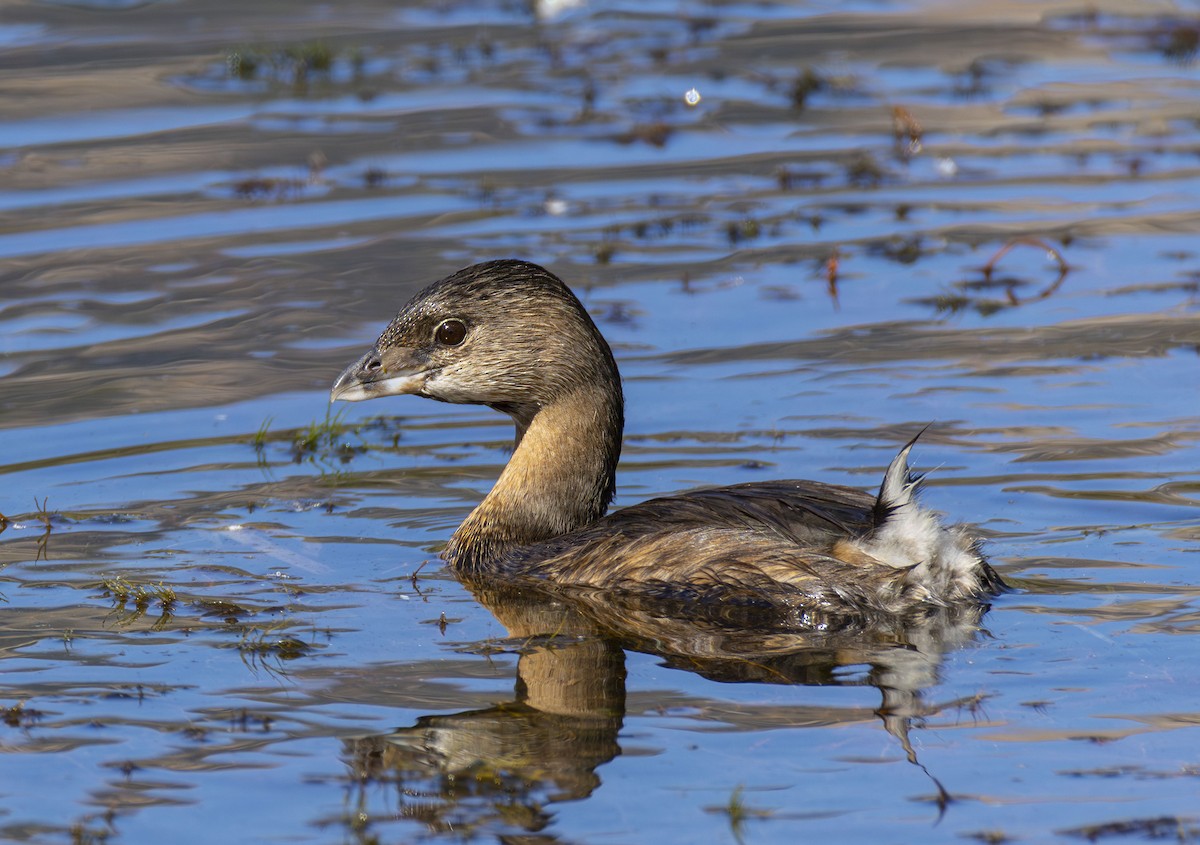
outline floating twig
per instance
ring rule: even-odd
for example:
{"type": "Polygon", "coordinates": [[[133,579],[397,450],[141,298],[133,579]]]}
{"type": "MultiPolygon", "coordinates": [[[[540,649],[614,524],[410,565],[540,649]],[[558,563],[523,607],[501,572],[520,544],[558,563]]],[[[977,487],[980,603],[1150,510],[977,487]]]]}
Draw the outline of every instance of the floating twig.
{"type": "Polygon", "coordinates": [[[412,586],[417,595],[424,597],[424,594],[421,590],[418,583],[418,576],[421,571],[429,561],[427,560],[422,562],[412,574],[411,573],[410,579],[412,586]]]}
{"type": "Polygon", "coordinates": [[[35,495],[34,499],[37,517],[42,523],[44,527],[44,531],[37,541],[37,553],[35,557],[35,562],[43,559],[48,560],[48,542],[52,529],[52,523],[47,507],[48,497],[44,497],[40,504],[35,495]]]}
{"type": "Polygon", "coordinates": [[[835,247],[833,251],[826,260],[825,265],[825,276],[827,284],[827,292],[835,307],[839,304],[838,293],[838,286],[840,263],[840,251],[835,247]]]}
{"type": "Polygon", "coordinates": [[[909,110],[901,106],[894,106],[892,110],[894,144],[897,155],[903,159],[907,159],[920,153],[923,148],[923,131],[919,122],[909,110]]]}
{"type": "Polygon", "coordinates": [[[982,268],[982,273],[985,280],[990,281],[1000,259],[1017,246],[1028,246],[1043,249],[1058,265],[1058,275],[1051,283],[1034,296],[1019,298],[1012,286],[1006,292],[1009,304],[1014,306],[1047,298],[1057,291],[1067,276],[1071,268],[1057,249],[1041,239],[1030,236],[1020,236],[1010,240],[1002,246],[982,268]]]}

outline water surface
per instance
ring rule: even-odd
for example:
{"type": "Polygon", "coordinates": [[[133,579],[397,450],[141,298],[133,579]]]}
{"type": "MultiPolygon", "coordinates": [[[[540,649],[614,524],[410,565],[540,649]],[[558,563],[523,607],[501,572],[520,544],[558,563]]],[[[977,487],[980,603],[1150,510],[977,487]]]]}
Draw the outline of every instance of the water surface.
{"type": "Polygon", "coordinates": [[[0,837],[27,842],[771,842],[1193,840],[1200,837],[1197,681],[1200,419],[1197,383],[1200,187],[1198,20],[1187,7],[1113,2],[1074,12],[1054,3],[341,3],[107,3],[10,2],[0,23],[0,527],[0,837]],[[509,255],[542,262],[574,285],[616,351],[629,401],[618,505],[691,486],[802,476],[872,488],[898,446],[929,423],[915,456],[932,505],[983,534],[990,559],[1016,588],[987,612],[893,638],[781,643],[659,627],[656,640],[600,637],[583,610],[465,588],[437,561],[436,550],[494,480],[511,447],[511,425],[491,412],[406,399],[327,409],[327,387],[413,291],[464,264],[509,255]]]}

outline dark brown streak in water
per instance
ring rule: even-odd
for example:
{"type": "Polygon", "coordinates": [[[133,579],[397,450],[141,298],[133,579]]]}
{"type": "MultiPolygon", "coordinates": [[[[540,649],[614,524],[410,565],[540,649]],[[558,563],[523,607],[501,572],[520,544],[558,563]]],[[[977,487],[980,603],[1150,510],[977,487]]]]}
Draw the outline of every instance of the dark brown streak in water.
{"type": "Polygon", "coordinates": [[[833,361],[851,366],[892,360],[900,348],[910,360],[946,359],[970,371],[988,375],[1002,374],[994,361],[1076,361],[1081,363],[1064,366],[1064,371],[1086,370],[1090,359],[1101,358],[1158,357],[1174,350],[1192,350],[1200,345],[1200,321],[1187,314],[1134,314],[1084,320],[1050,326],[1015,329],[955,330],[932,324],[904,323],[851,326],[828,333],[825,337],[789,342],[756,344],[742,347],[674,352],[662,357],[674,363],[691,364],[795,358],[833,361]]]}

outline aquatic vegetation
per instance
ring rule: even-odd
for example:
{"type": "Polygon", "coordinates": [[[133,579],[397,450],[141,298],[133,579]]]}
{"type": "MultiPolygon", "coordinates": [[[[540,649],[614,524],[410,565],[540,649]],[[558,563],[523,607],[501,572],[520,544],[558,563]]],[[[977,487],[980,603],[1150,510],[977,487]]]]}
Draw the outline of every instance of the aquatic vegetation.
{"type": "Polygon", "coordinates": [[[809,170],[801,171],[789,166],[782,166],[777,169],[775,174],[776,184],[779,190],[785,192],[800,188],[818,187],[828,178],[828,174],[817,170],[809,170]]]}
{"type": "MultiPolygon", "coordinates": [[[[283,46],[242,46],[228,49],[225,54],[225,65],[228,75],[241,81],[266,79],[277,82],[289,82],[298,87],[303,87],[314,77],[321,76],[328,77],[334,69],[335,62],[341,58],[338,50],[323,40],[313,40],[306,42],[283,46]]],[[[361,70],[363,59],[361,49],[347,53],[348,59],[354,68],[361,70]]]]}
{"type": "Polygon", "coordinates": [[[283,660],[294,659],[308,654],[311,650],[311,645],[293,637],[276,635],[278,629],[250,627],[244,633],[236,647],[244,656],[249,655],[260,659],[265,655],[271,655],[283,660]]]}
{"type": "Polygon", "coordinates": [[[346,463],[371,448],[361,437],[358,443],[346,442],[347,435],[359,436],[364,429],[378,427],[378,420],[368,420],[349,425],[344,420],[344,408],[334,412],[331,405],[327,410],[325,417],[298,428],[272,431],[271,427],[275,417],[267,417],[248,441],[257,454],[259,465],[266,466],[269,462],[269,447],[273,442],[286,444],[290,460],[295,463],[309,462],[328,467],[346,463]]]}
{"type": "Polygon", "coordinates": [[[268,434],[273,418],[269,416],[263,422],[253,437],[252,444],[257,452],[261,453],[267,445],[268,439],[268,434]]]}
{"type": "Polygon", "coordinates": [[[1180,843],[1200,841],[1200,828],[1196,817],[1160,816],[1147,818],[1135,818],[1102,823],[1056,831],[1060,835],[1084,839],[1090,842],[1096,842],[1110,838],[1125,839],[1132,837],[1150,840],[1167,840],[1180,843]]]}
{"type": "Polygon", "coordinates": [[[933,309],[939,315],[945,314],[952,315],[962,312],[974,306],[976,302],[974,298],[959,294],[946,293],[914,300],[933,309]]]}
{"type": "Polygon", "coordinates": [[[45,715],[42,711],[26,706],[26,702],[20,701],[9,706],[0,708],[0,719],[5,725],[15,728],[29,728],[42,719],[45,715]]]}
{"type": "Polygon", "coordinates": [[[363,183],[366,188],[378,188],[383,186],[388,181],[389,176],[386,170],[376,167],[368,167],[363,173],[363,183]]]}
{"type": "Polygon", "coordinates": [[[592,247],[592,256],[596,263],[602,265],[606,265],[611,262],[617,251],[616,245],[609,241],[604,241],[592,247]]]}
{"type": "Polygon", "coordinates": [[[759,237],[762,232],[762,228],[759,221],[754,218],[747,217],[736,221],[729,222],[726,226],[726,235],[731,245],[736,246],[744,241],[753,240],[759,237]]]}
{"type": "Polygon", "coordinates": [[[822,91],[827,85],[826,81],[811,67],[806,66],[792,83],[789,93],[789,97],[792,107],[796,111],[803,111],[807,105],[811,96],[815,93],[822,91]]]}
{"type": "MultiPolygon", "coordinates": [[[[47,509],[48,497],[44,496],[40,502],[35,495],[34,500],[35,508],[33,517],[43,525],[43,531],[37,541],[37,548],[35,560],[48,560],[48,544],[53,528],[52,513],[47,509]]],[[[0,532],[7,526],[9,521],[6,517],[0,525],[0,532]]]]}
{"type": "Polygon", "coordinates": [[[319,455],[326,457],[336,455],[343,460],[348,460],[360,451],[365,451],[365,447],[349,447],[340,440],[351,429],[344,421],[345,409],[340,409],[334,413],[331,406],[327,409],[325,418],[311,423],[306,427],[299,429],[292,434],[291,445],[293,460],[297,462],[319,455]]]}
{"type": "Polygon", "coordinates": [[[303,68],[304,72],[327,73],[332,68],[335,52],[323,41],[313,41],[302,44],[294,45],[284,49],[284,53],[295,65],[303,68]]]}
{"type": "Polygon", "coordinates": [[[198,597],[192,601],[192,606],[200,612],[202,617],[207,616],[221,617],[228,624],[236,623],[243,617],[252,615],[257,611],[231,600],[219,598],[198,597]]]}
{"type": "Polygon", "coordinates": [[[178,598],[174,588],[161,583],[149,585],[131,583],[120,575],[102,580],[104,595],[112,599],[121,624],[129,624],[139,620],[146,615],[153,605],[157,605],[160,615],[155,624],[156,629],[163,627],[173,618],[178,602],[178,598]]]}
{"type": "Polygon", "coordinates": [[[297,197],[309,186],[310,182],[299,179],[254,177],[248,177],[233,182],[231,188],[233,195],[239,199],[251,201],[280,201],[297,197]]]}
{"type": "Polygon", "coordinates": [[[923,238],[917,234],[909,236],[895,236],[879,242],[874,243],[869,246],[869,251],[873,254],[881,256],[904,265],[911,265],[928,253],[923,238]]]}
{"type": "Polygon", "coordinates": [[[770,819],[774,814],[773,810],[748,806],[744,799],[744,788],[741,784],[733,789],[727,802],[720,806],[709,806],[704,808],[706,812],[727,815],[731,834],[739,845],[745,845],[745,826],[748,821],[770,819]]]}
{"type": "Polygon", "coordinates": [[[846,182],[851,186],[863,188],[871,188],[878,187],[888,174],[884,167],[880,165],[874,156],[868,151],[858,151],[852,155],[844,165],[844,174],[846,182]]]}
{"type": "MultiPolygon", "coordinates": [[[[241,625],[239,641],[229,646],[236,649],[243,664],[253,671],[263,670],[271,675],[281,674],[285,662],[308,656],[319,646],[313,641],[305,641],[286,633],[296,625],[293,621],[285,619],[266,623],[249,623],[241,625]]],[[[312,632],[314,639],[317,634],[315,628],[312,632]]]]}
{"type": "Polygon", "coordinates": [[[70,841],[71,845],[105,845],[116,833],[112,827],[91,827],[81,823],[76,823],[71,826],[69,830],[70,841]]]}

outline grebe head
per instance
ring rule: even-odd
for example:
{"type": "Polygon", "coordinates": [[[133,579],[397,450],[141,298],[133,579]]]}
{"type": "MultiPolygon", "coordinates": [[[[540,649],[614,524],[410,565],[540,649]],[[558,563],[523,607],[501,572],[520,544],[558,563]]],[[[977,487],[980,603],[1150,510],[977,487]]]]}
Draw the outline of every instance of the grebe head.
{"type": "Polygon", "coordinates": [[[447,402],[487,405],[512,415],[522,428],[539,410],[583,387],[620,392],[619,379],[610,350],[579,300],[557,277],[535,264],[510,259],[474,265],[445,278],[417,294],[386,327],[371,350],[340,374],[332,389],[331,400],[358,401],[390,395],[412,394],[447,402]]]}
{"type": "Polygon", "coordinates": [[[445,554],[465,568],[495,558],[509,548],[550,538],[592,523],[602,515],[613,498],[623,423],[623,398],[617,368],[608,345],[575,295],[551,272],[528,262],[505,260],[474,265],[437,282],[417,294],[388,325],[370,351],[338,376],[330,398],[357,401],[390,395],[413,394],[446,402],[483,404],[508,414],[514,420],[516,449],[491,492],[456,531],[445,554]]]}

